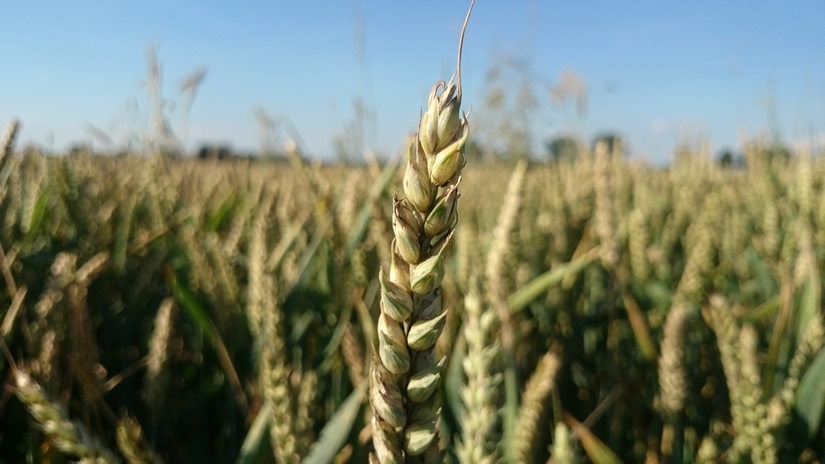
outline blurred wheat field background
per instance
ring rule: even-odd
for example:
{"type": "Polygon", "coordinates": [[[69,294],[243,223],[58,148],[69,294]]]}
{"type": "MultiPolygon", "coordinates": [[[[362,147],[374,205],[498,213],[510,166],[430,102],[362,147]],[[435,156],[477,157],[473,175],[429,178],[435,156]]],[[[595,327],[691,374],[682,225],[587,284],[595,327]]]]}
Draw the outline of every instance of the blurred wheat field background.
{"type": "MultiPolygon", "coordinates": [[[[376,338],[380,266],[390,266],[392,193],[400,191],[403,167],[398,161],[361,167],[314,165],[293,151],[290,163],[174,160],[150,154],[111,157],[82,153],[59,157],[14,149],[14,130],[9,131],[0,165],[0,243],[2,247],[2,335],[12,359],[1,361],[5,385],[0,421],[2,462],[365,462],[372,447],[366,386],[376,338]]],[[[656,168],[626,160],[619,147],[600,146],[569,161],[466,165],[458,224],[443,283],[447,322],[436,350],[447,357],[439,392],[443,409],[440,434],[450,462],[820,462],[825,454],[825,367],[821,272],[825,255],[825,158],[805,153],[773,158],[766,146],[754,144],[745,153],[746,169],[727,169],[688,147],[669,169],[656,168]]]]}

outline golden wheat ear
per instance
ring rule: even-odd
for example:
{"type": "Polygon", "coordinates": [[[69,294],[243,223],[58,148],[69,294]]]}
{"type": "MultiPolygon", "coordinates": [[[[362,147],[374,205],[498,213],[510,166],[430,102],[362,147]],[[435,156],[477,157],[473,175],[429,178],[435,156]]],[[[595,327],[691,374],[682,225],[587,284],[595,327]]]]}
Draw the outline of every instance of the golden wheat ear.
{"type": "Polygon", "coordinates": [[[457,83],[440,81],[434,85],[429,96],[427,109],[420,120],[418,133],[408,143],[406,169],[403,180],[403,198],[394,195],[392,213],[392,255],[389,269],[380,271],[381,292],[378,325],[378,350],[370,370],[374,456],[370,459],[381,463],[440,462],[444,454],[438,433],[441,409],[437,392],[445,359],[437,359],[435,347],[445,323],[446,311],[442,303],[441,283],[445,273],[445,259],[457,222],[457,201],[466,144],[469,136],[469,126],[466,116],[460,117],[461,85],[460,65],[464,34],[473,7],[471,2],[460,37],[457,70],[457,83]]]}
{"type": "Polygon", "coordinates": [[[41,430],[56,449],[67,455],[80,458],[82,462],[94,462],[104,464],[117,462],[114,454],[101,443],[96,437],[91,434],[83,423],[71,420],[68,412],[63,405],[49,396],[45,389],[26,372],[17,366],[4,340],[0,336],[0,346],[10,366],[15,384],[15,395],[28,411],[36,426],[41,430]]]}

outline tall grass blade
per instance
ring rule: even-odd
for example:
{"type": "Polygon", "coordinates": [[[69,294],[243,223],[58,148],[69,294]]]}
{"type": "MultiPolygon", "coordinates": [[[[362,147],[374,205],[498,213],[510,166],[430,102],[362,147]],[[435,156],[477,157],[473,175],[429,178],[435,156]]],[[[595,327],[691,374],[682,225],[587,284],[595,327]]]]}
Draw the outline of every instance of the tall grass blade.
{"type": "Polygon", "coordinates": [[[32,214],[26,239],[30,244],[37,237],[43,233],[39,229],[39,228],[44,218],[48,203],[51,197],[51,191],[47,186],[40,193],[35,203],[32,214]]]}
{"type": "Polygon", "coordinates": [[[270,402],[266,401],[261,407],[248,432],[242,445],[236,464],[256,464],[262,461],[262,458],[269,449],[269,430],[273,409],[270,402]]]}
{"type": "Polygon", "coordinates": [[[205,334],[215,350],[239,405],[244,411],[248,410],[248,403],[238,375],[225,344],[217,328],[205,309],[190,289],[181,284],[172,270],[167,268],[167,282],[179,304],[192,319],[200,330],[205,334]]]}
{"type": "Polygon", "coordinates": [[[546,292],[550,287],[560,284],[564,279],[580,272],[592,262],[598,258],[597,248],[592,250],[581,256],[567,263],[550,270],[540,275],[524,286],[514,292],[508,299],[508,305],[512,313],[517,313],[524,309],[531,303],[546,292]]]}
{"type": "MultiPolygon", "coordinates": [[[[403,157],[399,156],[388,162],[384,168],[380,178],[376,180],[371,189],[369,197],[362,206],[354,222],[344,247],[344,258],[348,257],[362,242],[363,237],[368,228],[374,201],[380,198],[386,190],[403,157]]],[[[388,246],[388,244],[383,245],[388,246]]]]}
{"type": "Polygon", "coordinates": [[[821,290],[819,273],[816,267],[812,267],[809,272],[803,284],[800,296],[799,305],[799,310],[797,315],[796,336],[797,343],[802,339],[805,332],[810,325],[811,321],[818,313],[821,309],[821,290]]]}
{"type": "Polygon", "coordinates": [[[602,441],[585,426],[568,413],[564,412],[564,421],[573,433],[577,434],[580,442],[589,459],[595,464],[623,464],[620,458],[602,441]]]}
{"type": "Polygon", "coordinates": [[[352,392],[321,431],[319,440],[314,444],[308,456],[303,460],[303,464],[330,464],[346,441],[352,430],[354,424],[359,415],[365,394],[369,386],[369,382],[365,382],[352,392]]]}
{"type": "Polygon", "coordinates": [[[220,205],[216,211],[211,215],[207,221],[207,230],[213,232],[219,230],[232,216],[231,214],[239,203],[236,193],[233,191],[220,205]]]}
{"type": "Polygon", "coordinates": [[[825,408],[825,351],[821,351],[814,360],[803,377],[796,392],[796,398],[794,406],[796,412],[803,420],[807,426],[808,436],[809,440],[813,438],[820,426],[825,408]]]}

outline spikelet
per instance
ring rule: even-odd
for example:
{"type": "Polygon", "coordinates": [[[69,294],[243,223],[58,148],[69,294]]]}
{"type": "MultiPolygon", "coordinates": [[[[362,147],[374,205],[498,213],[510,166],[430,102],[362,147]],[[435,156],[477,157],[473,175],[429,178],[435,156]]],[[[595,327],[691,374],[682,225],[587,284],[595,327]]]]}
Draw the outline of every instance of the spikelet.
{"type": "Polygon", "coordinates": [[[754,328],[749,325],[744,325],[739,334],[738,363],[741,374],[742,386],[738,392],[731,391],[731,395],[740,394],[744,413],[744,422],[734,442],[731,453],[734,457],[740,452],[745,454],[749,451],[753,462],[776,463],[776,449],[771,437],[766,432],[767,408],[762,402],[762,395],[761,380],[757,357],[758,336],[754,328]]]}
{"type": "Polygon", "coordinates": [[[494,336],[498,323],[497,313],[485,309],[479,282],[473,278],[465,300],[465,320],[463,329],[467,350],[462,361],[462,365],[466,378],[466,383],[461,388],[461,396],[464,408],[461,418],[461,438],[456,450],[459,460],[464,464],[492,464],[498,462],[500,458],[498,449],[494,444],[500,441],[500,421],[497,404],[501,395],[501,374],[495,374],[496,366],[501,364],[501,349],[494,336]]]}
{"type": "Polygon", "coordinates": [[[721,295],[712,295],[709,301],[710,305],[710,324],[716,334],[721,361],[731,398],[731,410],[732,424],[736,430],[741,430],[745,422],[745,407],[741,401],[744,382],[738,364],[738,341],[739,331],[736,326],[735,319],[727,302],[721,295]]]}
{"type": "Polygon", "coordinates": [[[512,234],[516,224],[524,190],[524,179],[528,163],[524,160],[520,160],[512,173],[494,231],[489,253],[487,257],[486,270],[486,285],[489,301],[496,305],[502,304],[508,293],[507,283],[504,279],[506,274],[505,264],[513,242],[512,234]]]}
{"type": "Polygon", "coordinates": [[[270,430],[270,438],[274,454],[278,463],[296,463],[300,461],[299,447],[296,429],[292,390],[290,386],[286,352],[286,342],[283,332],[284,316],[277,299],[277,285],[273,276],[265,271],[266,244],[266,225],[274,199],[274,191],[267,190],[262,193],[262,199],[252,223],[248,252],[249,260],[246,311],[250,332],[254,335],[256,345],[260,348],[258,371],[263,396],[272,406],[273,421],[270,430]]]}
{"type": "Polygon", "coordinates": [[[556,376],[560,367],[560,361],[554,353],[548,353],[543,356],[535,370],[526,384],[514,435],[514,451],[516,462],[522,463],[533,462],[533,456],[536,450],[538,434],[542,429],[539,425],[549,395],[556,385],[556,376]]]}
{"type": "Polygon", "coordinates": [[[458,218],[457,209],[458,192],[464,160],[464,149],[469,136],[469,125],[466,117],[460,118],[460,106],[462,102],[460,64],[461,46],[460,42],[457,85],[440,81],[433,86],[426,111],[420,121],[418,134],[408,142],[406,170],[403,179],[403,198],[394,195],[392,213],[393,243],[389,269],[382,269],[379,274],[381,289],[377,355],[370,370],[370,398],[374,413],[372,419],[374,454],[372,458],[383,464],[398,462],[416,463],[421,462],[432,463],[441,462],[443,455],[438,432],[441,410],[437,392],[445,359],[438,360],[435,351],[436,342],[444,326],[446,313],[443,307],[441,284],[445,271],[445,260],[458,218]]]}
{"type": "Polygon", "coordinates": [[[596,231],[600,242],[603,246],[603,252],[600,258],[604,267],[611,270],[618,262],[620,252],[616,237],[616,231],[615,214],[613,202],[613,172],[611,172],[612,162],[607,143],[601,139],[596,145],[594,150],[595,162],[594,166],[596,178],[595,188],[596,208],[595,218],[596,224],[596,231]]]}
{"type": "Polygon", "coordinates": [[[126,459],[129,464],[162,464],[163,462],[157,454],[149,447],[144,438],[142,430],[139,423],[133,418],[129,416],[123,416],[118,422],[116,433],[118,448],[126,459]]]}
{"type": "Polygon", "coordinates": [[[721,451],[717,442],[718,437],[724,434],[724,429],[725,425],[718,421],[712,421],[709,432],[702,440],[698,450],[696,460],[697,464],[714,464],[720,462],[720,457],[721,451]]]}
{"type": "Polygon", "coordinates": [[[265,300],[274,296],[265,294],[263,287],[263,282],[266,248],[266,225],[268,214],[274,200],[274,193],[270,189],[262,194],[262,200],[252,221],[248,249],[248,269],[246,302],[245,309],[248,326],[254,338],[259,336],[263,319],[263,308],[265,300]]]}
{"type": "Polygon", "coordinates": [[[313,403],[317,400],[316,396],[318,392],[318,377],[316,371],[305,371],[301,376],[300,381],[300,385],[297,397],[295,419],[295,431],[297,438],[297,446],[299,454],[303,456],[307,453],[315,441],[313,426],[314,426],[313,414],[313,403]]]}
{"type": "Polygon", "coordinates": [[[365,366],[365,357],[363,348],[360,341],[357,336],[355,331],[350,323],[346,321],[341,343],[341,350],[349,375],[352,385],[359,385],[366,379],[365,366]]]}
{"type": "Polygon", "coordinates": [[[45,385],[47,391],[54,392],[53,387],[59,382],[58,359],[60,348],[60,341],[65,335],[67,330],[64,311],[54,309],[55,307],[64,304],[64,294],[67,286],[72,283],[75,274],[76,264],[76,255],[69,253],[63,252],[57,254],[50,268],[51,276],[47,279],[46,288],[35,305],[37,320],[36,324],[32,324],[32,338],[36,345],[35,350],[39,351],[38,357],[39,361],[36,365],[32,366],[32,374],[45,385]]]}
{"type": "Polygon", "coordinates": [[[717,217],[717,212],[720,206],[720,197],[712,196],[705,201],[702,213],[698,221],[694,222],[689,229],[686,237],[688,252],[688,259],[676,290],[674,300],[677,304],[684,303],[699,303],[703,297],[703,292],[707,273],[712,269],[715,249],[714,244],[714,222],[717,217]]]}
{"type": "Polygon", "coordinates": [[[239,308],[236,302],[239,289],[233,272],[231,258],[224,252],[223,248],[219,242],[220,239],[216,233],[208,233],[201,242],[206,254],[215,282],[215,289],[218,296],[217,303],[226,310],[221,312],[219,315],[218,323],[222,322],[221,318],[225,318],[224,314],[233,313],[239,308]]]}
{"type": "Polygon", "coordinates": [[[501,326],[500,334],[504,350],[511,357],[515,352],[515,334],[506,300],[509,291],[506,279],[506,260],[511,251],[513,230],[516,224],[524,187],[524,178],[528,163],[524,160],[520,160],[511,176],[504,199],[493,234],[493,240],[486,260],[486,299],[492,310],[496,312],[501,326]]]}
{"type": "Polygon", "coordinates": [[[670,309],[664,328],[664,333],[658,365],[660,392],[659,397],[659,405],[666,422],[661,445],[663,453],[666,457],[670,456],[674,429],[678,424],[685,404],[688,388],[685,361],[685,335],[686,323],[690,313],[686,305],[680,304],[670,309]]]}
{"type": "Polygon", "coordinates": [[[661,406],[663,412],[667,417],[672,417],[680,413],[684,407],[687,390],[687,376],[685,365],[685,335],[686,323],[690,313],[688,307],[684,305],[679,305],[672,308],[669,313],[665,325],[660,357],[658,365],[660,386],[661,406]]]}
{"type": "Polygon", "coordinates": [[[281,326],[283,317],[281,309],[275,305],[275,285],[271,276],[264,276],[262,280],[262,292],[269,297],[264,304],[263,311],[262,328],[259,336],[261,341],[260,370],[261,383],[263,390],[263,396],[272,403],[273,413],[273,420],[270,428],[271,444],[278,463],[300,463],[300,456],[298,452],[298,441],[295,429],[295,417],[293,407],[292,393],[290,388],[288,368],[284,354],[286,345],[281,326]]]}
{"type": "Polygon", "coordinates": [[[85,406],[90,406],[98,401],[101,378],[105,376],[105,370],[99,362],[99,350],[94,336],[95,332],[92,321],[92,313],[86,301],[86,297],[91,280],[109,261],[109,252],[100,252],[79,268],[73,277],[73,282],[69,284],[66,290],[66,300],[69,311],[69,341],[71,348],[69,360],[72,372],[83,389],[83,398],[85,406]]]}
{"type": "Polygon", "coordinates": [[[10,123],[5,132],[0,147],[0,172],[6,166],[7,160],[11,155],[14,148],[14,145],[21,126],[20,121],[16,119],[10,123]]]}
{"type": "Polygon", "coordinates": [[[79,458],[85,462],[100,464],[116,463],[115,455],[90,433],[82,423],[71,420],[65,408],[59,403],[50,398],[43,388],[32,379],[27,373],[20,371],[15,371],[14,375],[16,384],[15,394],[26,407],[37,425],[60,452],[79,458]]]}
{"type": "Polygon", "coordinates": [[[638,282],[645,282],[650,276],[650,263],[647,254],[647,249],[650,244],[650,230],[649,221],[644,211],[639,208],[635,208],[629,215],[628,248],[632,274],[634,279],[638,282]]]}
{"type": "Polygon", "coordinates": [[[161,303],[155,317],[154,327],[149,342],[149,350],[145,380],[145,397],[150,409],[155,415],[163,408],[164,393],[168,379],[167,361],[169,354],[169,343],[172,335],[175,306],[173,298],[165,298],[161,303]]]}
{"type": "Polygon", "coordinates": [[[738,462],[749,454],[755,462],[776,463],[776,444],[768,430],[768,408],[762,401],[762,390],[757,355],[757,335],[752,326],[746,325],[738,329],[730,308],[722,296],[715,295],[710,298],[710,310],[711,324],[717,335],[717,340],[730,395],[731,415],[734,428],[738,433],[728,453],[729,462],[738,462]]]}

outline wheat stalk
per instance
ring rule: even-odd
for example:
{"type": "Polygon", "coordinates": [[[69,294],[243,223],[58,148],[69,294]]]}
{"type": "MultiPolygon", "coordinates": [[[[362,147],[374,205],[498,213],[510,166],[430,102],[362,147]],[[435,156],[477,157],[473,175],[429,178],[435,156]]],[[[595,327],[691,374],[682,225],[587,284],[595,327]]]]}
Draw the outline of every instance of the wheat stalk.
{"type": "Polygon", "coordinates": [[[442,304],[441,282],[445,271],[445,254],[450,244],[457,221],[458,188],[464,163],[464,148],[469,136],[468,117],[459,117],[462,99],[460,65],[464,32],[472,7],[472,3],[462,30],[458,53],[457,84],[440,81],[432,87],[427,109],[420,121],[419,130],[408,146],[406,170],[403,181],[404,199],[394,196],[392,222],[394,238],[389,272],[381,270],[379,276],[381,286],[380,313],[378,320],[378,348],[370,372],[374,455],[371,459],[383,463],[440,462],[444,455],[437,436],[441,411],[437,392],[444,360],[436,360],[435,345],[444,325],[446,314],[442,304]]]}

